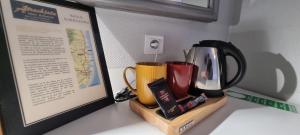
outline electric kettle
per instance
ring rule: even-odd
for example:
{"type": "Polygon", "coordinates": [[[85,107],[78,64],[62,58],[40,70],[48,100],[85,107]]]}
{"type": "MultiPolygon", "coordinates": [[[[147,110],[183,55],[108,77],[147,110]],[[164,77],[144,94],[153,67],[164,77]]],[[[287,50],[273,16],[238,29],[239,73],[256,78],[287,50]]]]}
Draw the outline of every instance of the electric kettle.
{"type": "Polygon", "coordinates": [[[234,46],[231,42],[227,42],[215,40],[204,40],[199,42],[199,44],[194,44],[192,48],[187,52],[185,52],[186,61],[195,65],[193,73],[194,83],[193,81],[192,86],[191,93],[200,93],[204,92],[208,97],[219,97],[224,95],[223,90],[231,87],[235,85],[242,80],[246,70],[246,62],[244,57],[240,50],[234,46]],[[238,67],[237,72],[231,80],[227,81],[227,68],[228,68],[226,60],[227,55],[233,57],[236,62],[238,67]]]}

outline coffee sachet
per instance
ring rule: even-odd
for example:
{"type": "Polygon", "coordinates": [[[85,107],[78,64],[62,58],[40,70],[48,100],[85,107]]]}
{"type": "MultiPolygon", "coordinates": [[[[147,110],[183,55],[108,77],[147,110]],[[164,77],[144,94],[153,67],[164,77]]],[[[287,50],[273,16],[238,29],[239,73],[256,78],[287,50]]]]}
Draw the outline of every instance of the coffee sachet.
{"type": "Polygon", "coordinates": [[[174,96],[171,92],[171,91],[168,86],[167,81],[163,78],[162,78],[148,84],[148,86],[151,90],[154,96],[162,111],[164,115],[167,119],[173,118],[181,114],[181,112],[178,107],[177,104],[176,100],[175,100],[174,96]]]}

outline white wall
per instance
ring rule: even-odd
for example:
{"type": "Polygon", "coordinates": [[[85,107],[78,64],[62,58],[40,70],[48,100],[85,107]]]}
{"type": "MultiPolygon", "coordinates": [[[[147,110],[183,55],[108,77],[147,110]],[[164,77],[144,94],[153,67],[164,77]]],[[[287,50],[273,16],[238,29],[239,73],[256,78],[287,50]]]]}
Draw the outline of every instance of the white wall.
{"type": "Polygon", "coordinates": [[[279,98],[295,103],[300,104],[300,93],[298,84],[300,71],[300,19],[299,15],[300,11],[300,0],[244,0],[242,8],[241,19],[239,24],[231,29],[230,39],[240,48],[241,48],[245,55],[248,63],[248,70],[245,78],[239,86],[248,89],[279,98]]]}
{"type": "Polygon", "coordinates": [[[193,44],[205,39],[228,40],[228,35],[229,25],[236,22],[237,19],[235,18],[236,12],[234,7],[240,2],[234,2],[237,0],[228,0],[225,2],[221,0],[221,5],[219,11],[219,18],[217,22],[209,23],[205,23],[194,21],[185,20],[163,17],[124,12],[104,9],[97,8],[98,21],[100,30],[101,37],[109,70],[111,80],[114,91],[118,91],[125,86],[122,77],[122,70],[127,66],[134,66],[136,62],[143,61],[153,61],[153,55],[143,55],[144,41],[144,35],[146,34],[163,35],[165,39],[165,44],[164,53],[157,58],[161,62],[173,60],[184,60],[183,49],[190,48],[193,44]]]}

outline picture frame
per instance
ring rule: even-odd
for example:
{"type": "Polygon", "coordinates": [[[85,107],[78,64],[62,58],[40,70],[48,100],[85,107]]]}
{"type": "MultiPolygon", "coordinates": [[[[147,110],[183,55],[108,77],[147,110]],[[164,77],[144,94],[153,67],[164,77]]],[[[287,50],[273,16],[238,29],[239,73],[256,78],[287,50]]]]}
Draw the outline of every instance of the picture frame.
{"type": "Polygon", "coordinates": [[[219,6],[220,0],[206,0],[208,4],[207,6],[197,6],[184,3],[174,0],[96,0],[98,1],[92,0],[89,1],[85,0],[74,0],[88,5],[103,8],[117,10],[131,12],[153,15],[168,17],[183,19],[196,21],[207,22],[207,23],[216,21],[218,20],[218,16],[219,6]]]}
{"type": "Polygon", "coordinates": [[[34,1],[18,0],[5,1],[1,0],[0,45],[0,119],[3,131],[3,135],[26,135],[41,134],[65,124],[109,105],[114,104],[114,100],[108,72],[94,8],[77,3],[63,0],[56,1],[50,0],[38,0],[34,1]]]}

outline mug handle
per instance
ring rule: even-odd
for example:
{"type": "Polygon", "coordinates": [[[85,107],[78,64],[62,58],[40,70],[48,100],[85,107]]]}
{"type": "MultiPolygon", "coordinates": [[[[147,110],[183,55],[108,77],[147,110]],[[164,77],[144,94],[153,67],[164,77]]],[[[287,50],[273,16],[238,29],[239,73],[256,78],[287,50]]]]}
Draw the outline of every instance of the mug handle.
{"type": "Polygon", "coordinates": [[[123,72],[123,78],[125,82],[128,87],[128,89],[132,91],[136,96],[137,94],[136,89],[133,88],[129,82],[127,78],[126,74],[129,69],[131,70],[135,70],[133,71],[137,70],[133,67],[126,67],[123,72]]]}
{"type": "Polygon", "coordinates": [[[246,61],[244,56],[239,49],[234,46],[230,41],[228,44],[229,45],[224,46],[223,50],[225,55],[226,56],[224,57],[229,56],[233,57],[235,61],[236,61],[238,66],[238,70],[234,77],[230,81],[226,82],[225,83],[225,88],[223,89],[229,88],[241,81],[246,71],[246,61]]]}

